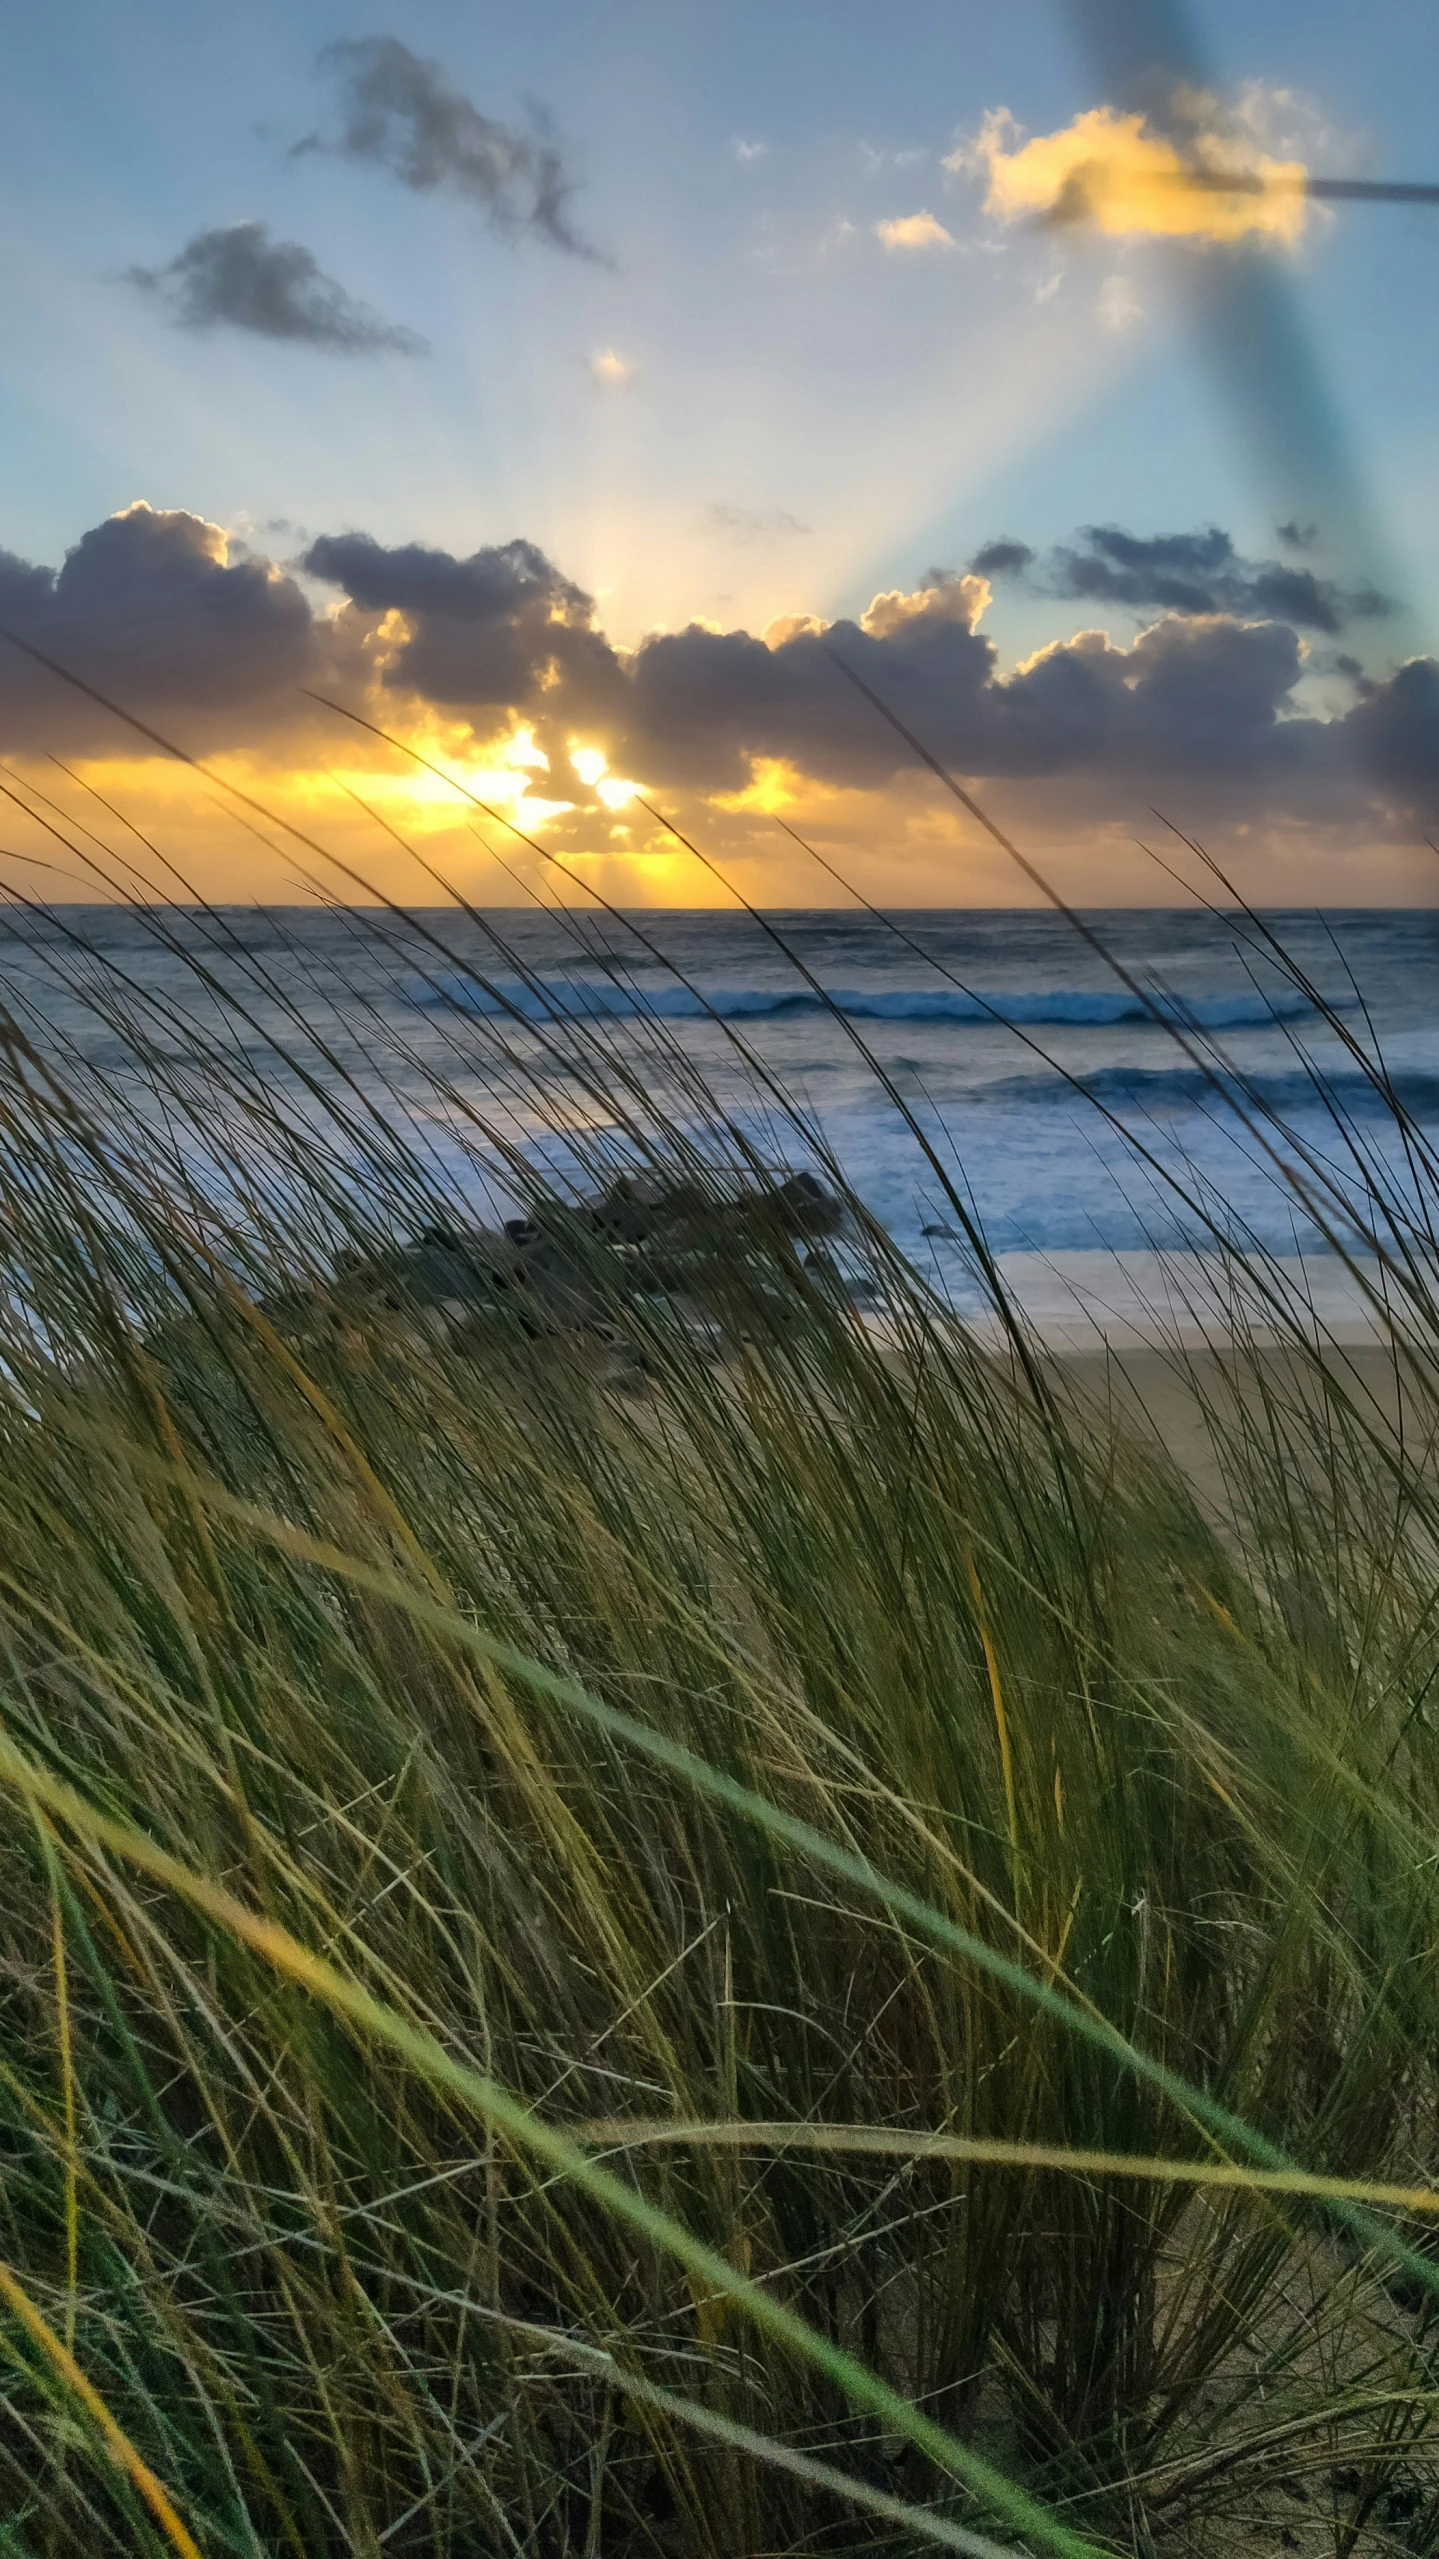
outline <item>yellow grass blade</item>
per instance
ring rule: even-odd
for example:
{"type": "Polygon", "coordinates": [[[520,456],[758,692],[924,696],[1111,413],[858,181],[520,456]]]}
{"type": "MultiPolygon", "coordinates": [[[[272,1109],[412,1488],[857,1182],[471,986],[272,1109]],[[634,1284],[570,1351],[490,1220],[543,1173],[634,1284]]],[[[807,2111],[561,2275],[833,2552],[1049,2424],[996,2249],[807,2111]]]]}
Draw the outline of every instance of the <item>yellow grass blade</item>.
{"type": "Polygon", "coordinates": [[[130,2479],[172,2546],[185,2559],[204,2559],[201,2550],[177,2513],[161,2481],[145,2461],[60,2337],[55,2333],[7,2265],[0,2261],[0,2296],[97,2426],[113,2462],[130,2479]]]}
{"type": "Polygon", "coordinates": [[[395,2053],[433,2085],[444,2089],[512,2143],[542,2161],[748,2316],[755,2326],[833,2380],[852,2400],[903,2436],[1013,2528],[1069,2559],[1099,2559],[1094,2544],[1065,2525],[968,2445],[932,2419],[668,2214],[604,2171],[566,2132],[540,2118],[498,2082],[458,2060],[431,2033],[415,2025],[223,1888],[188,1868],[129,1823],[101,1813],[71,1787],[28,1759],[0,1734],[0,1778],[84,1838],[106,1847],[180,1897],[363,2034],[395,2053]]]}
{"type": "Polygon", "coordinates": [[[991,1635],[982,1587],[972,1552],[966,1552],[967,1573],[983,1650],[999,1747],[1012,1858],[1018,1854],[1018,1826],[1009,1727],[996,1650],[991,1635]]]}
{"type": "Polygon", "coordinates": [[[665,2146],[722,2147],[845,2153],[922,2161],[927,2159],[1130,2179],[1289,2195],[1439,2216],[1439,2187],[1409,2187],[1289,2169],[1263,2170],[1228,2161],[1193,2161],[1066,2146],[890,2130],[876,2126],[773,2121],[716,2121],[615,2117],[570,2126],[571,2138],[593,2149],[623,2149],[665,2146]]]}
{"type": "Polygon", "coordinates": [[[45,1857],[52,1902],[52,1944],[57,2031],[62,2079],[65,2175],[64,2200],[66,2247],[66,2286],[65,2345],[73,2350],[78,2288],[78,2160],[75,2089],[63,1907],[51,1825],[34,1809],[45,1857]]]}

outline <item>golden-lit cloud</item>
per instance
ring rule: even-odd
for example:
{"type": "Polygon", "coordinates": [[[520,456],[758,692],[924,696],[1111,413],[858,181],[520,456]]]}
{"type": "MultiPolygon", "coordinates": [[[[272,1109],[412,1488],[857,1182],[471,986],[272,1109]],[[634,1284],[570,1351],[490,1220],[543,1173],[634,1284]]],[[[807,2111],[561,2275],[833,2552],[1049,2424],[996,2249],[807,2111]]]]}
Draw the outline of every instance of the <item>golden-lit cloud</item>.
{"type": "MultiPolygon", "coordinates": [[[[285,895],[325,873],[317,845],[388,893],[429,897],[442,879],[483,900],[544,886],[554,858],[608,894],[687,901],[703,892],[642,802],[674,810],[688,833],[783,901],[795,860],[778,818],[849,856],[881,841],[916,871],[907,892],[923,900],[948,838],[926,836],[926,783],[881,702],[983,795],[1024,804],[1039,824],[1115,824],[1115,812],[1164,804],[1195,823],[1354,825],[1399,837],[1430,826],[1439,804],[1439,663],[1421,659],[1364,682],[1359,660],[1318,649],[1391,609],[1377,592],[1351,592],[1309,559],[1245,559],[1220,526],[1149,536],[1100,525],[1042,555],[1012,537],[985,545],[965,573],[936,566],[847,613],[786,612],[758,631],[695,617],[626,646],[607,634],[590,597],[526,538],[460,556],[420,543],[383,544],[361,531],[315,539],[301,562],[311,592],[200,518],[134,507],[83,535],[56,572],[0,554],[0,619],[57,662],[91,668],[178,757],[148,753],[100,704],[18,653],[0,660],[0,745],[42,792],[57,789],[47,746],[145,830],[194,890],[285,895]],[[993,580],[1018,577],[1042,595],[1142,625],[1130,639],[1088,626],[1007,667],[983,623],[993,580]]],[[[58,846],[36,801],[28,834],[12,813],[8,858],[48,894],[88,894],[84,835],[58,846]]]]}
{"type": "Polygon", "coordinates": [[[1220,243],[1260,237],[1291,247],[1302,237],[1310,211],[1304,164],[1249,150],[1219,129],[1195,131],[1184,147],[1150,128],[1143,116],[1100,105],[1055,133],[1023,139],[1004,110],[988,116],[976,143],[957,150],[946,164],[953,171],[978,168],[987,179],[986,209],[1002,221],[1032,220],[1085,226],[1111,237],[1184,237],[1220,243]]]}
{"type": "Polygon", "coordinates": [[[776,650],[802,635],[821,639],[830,626],[827,621],[811,613],[797,612],[774,617],[765,627],[761,636],[767,648],[776,650]]]}
{"type": "Polygon", "coordinates": [[[931,572],[931,580],[914,591],[889,590],[875,595],[861,617],[859,627],[869,638],[890,640],[912,624],[951,621],[973,631],[993,597],[991,585],[985,576],[972,573],[940,577],[931,572]]]}
{"type": "Polygon", "coordinates": [[[911,215],[880,220],[874,227],[877,236],[889,251],[907,252],[955,248],[956,242],[946,227],[929,210],[921,210],[911,215]]]}
{"type": "Polygon", "coordinates": [[[740,792],[715,794],[712,805],[730,815],[767,816],[788,813],[812,804],[821,796],[838,797],[835,793],[827,794],[793,764],[782,758],[757,758],[750,781],[740,792]]]}
{"type": "Polygon", "coordinates": [[[620,389],[634,379],[634,367],[611,346],[594,352],[589,359],[589,369],[593,382],[602,389],[620,389]]]}

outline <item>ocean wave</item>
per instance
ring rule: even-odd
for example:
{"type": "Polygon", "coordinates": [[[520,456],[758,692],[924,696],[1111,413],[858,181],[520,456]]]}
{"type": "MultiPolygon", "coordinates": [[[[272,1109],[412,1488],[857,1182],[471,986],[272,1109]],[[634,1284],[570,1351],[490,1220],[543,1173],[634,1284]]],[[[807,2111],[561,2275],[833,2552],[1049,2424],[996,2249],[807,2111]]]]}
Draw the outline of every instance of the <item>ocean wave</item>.
{"type": "MultiPolygon", "coordinates": [[[[986,1082],[979,1097],[980,1107],[1038,1105],[1050,1107],[1062,1099],[1080,1107],[1087,1098],[1117,1112],[1163,1113],[1238,1105],[1250,1096],[1282,1118],[1328,1112],[1327,1097],[1346,1118],[1392,1119],[1394,1109],[1384,1090],[1355,1066],[1326,1072],[1320,1085],[1298,1068],[1240,1079],[1176,1064],[1155,1070],[1116,1065],[1077,1077],[1073,1083],[1053,1073],[1014,1075],[986,1082]]],[[[1411,1118],[1425,1123],[1439,1119],[1439,1074],[1417,1070],[1390,1073],[1387,1087],[1411,1118]]]]}
{"type": "Polygon", "coordinates": [[[1313,1007],[1297,994],[1250,991],[1188,997],[1132,995],[1126,988],[963,991],[950,988],[826,988],[821,995],[808,988],[692,987],[665,981],[652,986],[604,979],[477,977],[454,971],[416,984],[413,997],[421,1006],[453,1009],[484,1018],[518,1018],[532,1022],[639,1019],[736,1021],[821,1016],[832,1011],[854,1020],[979,1024],[996,1021],[1022,1027],[1184,1023],[1208,1030],[1236,1029],[1312,1017],[1313,1007]]]}

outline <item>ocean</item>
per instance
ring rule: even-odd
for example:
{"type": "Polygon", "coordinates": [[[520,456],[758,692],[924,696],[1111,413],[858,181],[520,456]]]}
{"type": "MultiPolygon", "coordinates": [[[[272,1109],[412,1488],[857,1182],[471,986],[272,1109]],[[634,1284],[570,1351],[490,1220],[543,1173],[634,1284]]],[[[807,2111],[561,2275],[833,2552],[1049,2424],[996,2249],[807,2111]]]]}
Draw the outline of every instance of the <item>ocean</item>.
{"type": "Polygon", "coordinates": [[[623,1146],[624,1111],[577,1066],[593,1042],[637,1085],[665,1081],[681,1117],[705,1118],[701,1084],[745,1142],[792,1166],[827,1150],[909,1258],[964,1312],[981,1305],[962,1225],[970,1216],[1033,1320],[1061,1338],[1139,1335],[1189,1317],[1190,1280],[1208,1270],[1206,1220],[1217,1216],[1275,1255],[1332,1326],[1365,1325],[1343,1259],[1345,1194],[1360,1200],[1359,1156],[1382,1165],[1398,1199],[1417,1207],[1423,1173],[1362,1062],[1380,1057],[1414,1129],[1439,1137],[1439,911],[1294,912],[1254,919],[1199,910],[1107,912],[1072,921],[1048,912],[773,913],[645,912],[626,920],[576,911],[425,911],[106,908],[6,909],[0,967],[15,1018],[72,1075],[100,1077],[104,1108],[158,1126],[154,1051],[200,1096],[183,1142],[190,1176],[203,1187],[234,1181],[234,1149],[207,1152],[204,1057],[219,1042],[233,1072],[267,1087],[297,1127],[314,1114],[331,1153],[347,1141],[325,1112],[328,1093],[417,1159],[464,1212],[489,1219],[514,1206],[517,1166],[543,1160],[582,1189],[589,1167],[623,1146]],[[1290,1177],[1307,1157],[1337,1202],[1317,1219],[1290,1177]]]}

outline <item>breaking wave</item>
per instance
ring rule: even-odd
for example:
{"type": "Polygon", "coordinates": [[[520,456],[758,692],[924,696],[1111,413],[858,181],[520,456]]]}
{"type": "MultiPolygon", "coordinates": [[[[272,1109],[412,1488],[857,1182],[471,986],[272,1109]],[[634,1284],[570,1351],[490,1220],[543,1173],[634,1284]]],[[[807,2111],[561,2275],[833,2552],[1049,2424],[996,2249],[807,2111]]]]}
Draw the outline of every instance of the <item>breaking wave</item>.
{"type": "Polygon", "coordinates": [[[1177,1064],[1156,1070],[1114,1065],[1080,1076],[1070,1085],[1052,1073],[1009,1076],[986,1082],[982,1094],[983,1105],[1051,1105],[1065,1097],[1077,1108],[1086,1096],[1110,1109],[1161,1113],[1238,1105],[1251,1097],[1281,1120],[1333,1109],[1345,1118],[1393,1119],[1393,1099],[1418,1123],[1439,1120],[1439,1075],[1421,1070],[1395,1071],[1388,1078],[1388,1090],[1356,1068],[1327,1071],[1319,1081],[1298,1070],[1257,1073],[1242,1080],[1177,1064]]]}
{"type": "Polygon", "coordinates": [[[856,1020],[981,1024],[989,1021],[1027,1027],[1140,1023],[1191,1024],[1203,1030],[1238,1029],[1312,1017],[1313,1007],[1291,991],[1268,997],[1255,990],[1189,997],[1132,995],[1126,988],[968,991],[951,988],[826,988],[821,996],[808,988],[692,987],[668,981],[651,985],[610,979],[492,977],[451,972],[416,982],[413,1000],[428,1008],[442,1007],[486,1018],[517,1018],[532,1022],[641,1019],[744,1021],[838,1014],[856,1020]]]}

